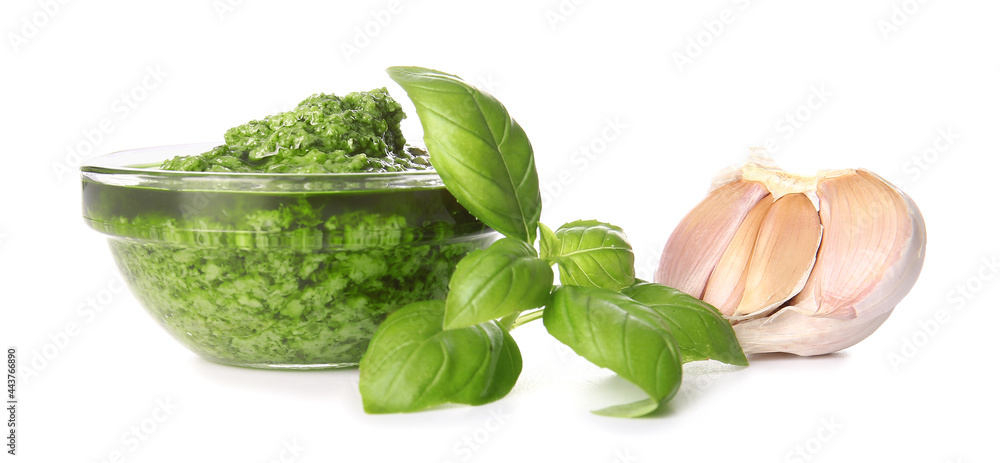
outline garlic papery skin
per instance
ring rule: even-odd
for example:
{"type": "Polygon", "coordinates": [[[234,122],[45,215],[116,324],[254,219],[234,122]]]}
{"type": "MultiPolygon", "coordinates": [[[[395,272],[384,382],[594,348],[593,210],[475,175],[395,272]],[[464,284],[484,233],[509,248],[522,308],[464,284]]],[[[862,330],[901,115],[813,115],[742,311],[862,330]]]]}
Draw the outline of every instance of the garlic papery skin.
{"type": "MultiPolygon", "coordinates": [[[[656,282],[669,286],[688,282],[677,277],[685,266],[701,271],[712,268],[703,293],[688,292],[716,306],[732,323],[745,353],[785,352],[805,356],[832,353],[855,344],[874,332],[915,284],[923,263],[926,243],[925,221],[910,197],[880,177],[863,169],[824,171],[813,177],[793,175],[769,165],[751,161],[736,176],[732,175],[713,192],[738,182],[744,192],[748,183],[762,186],[767,193],[745,212],[741,204],[728,214],[715,210],[712,216],[729,218],[720,225],[729,231],[733,217],[743,216],[733,232],[684,236],[687,231],[674,231],[663,252],[682,243],[690,249],[710,249],[719,243],[700,243],[704,236],[729,237],[722,254],[707,253],[697,258],[685,254],[685,260],[659,264],[672,270],[656,274],[656,282]]],[[[705,215],[694,221],[707,229],[709,218],[705,215]]],[[[698,206],[685,220],[702,208],[698,206]]]]}

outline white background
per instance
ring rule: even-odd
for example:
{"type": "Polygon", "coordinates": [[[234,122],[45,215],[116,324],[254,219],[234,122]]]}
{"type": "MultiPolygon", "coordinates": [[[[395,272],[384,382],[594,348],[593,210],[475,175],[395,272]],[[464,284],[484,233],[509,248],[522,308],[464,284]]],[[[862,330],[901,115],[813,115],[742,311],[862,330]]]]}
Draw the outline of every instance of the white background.
{"type": "MultiPolygon", "coordinates": [[[[651,462],[656,461],[997,461],[996,337],[996,212],[1000,91],[1000,3],[987,1],[900,0],[647,2],[596,0],[473,2],[450,1],[284,2],[207,0],[166,2],[9,0],[0,5],[0,129],[6,141],[0,171],[0,343],[21,350],[19,455],[3,461],[101,462],[120,452],[122,461],[479,461],[651,462]],[[713,175],[772,138],[772,156],[786,169],[807,173],[823,168],[866,167],[896,182],[915,199],[927,220],[927,261],[915,288],[874,336],[841,353],[820,358],[754,357],[744,370],[711,363],[689,365],[682,390],[665,412],[646,419],[624,420],[594,416],[589,410],[638,398],[637,390],[561,348],[537,323],[514,332],[525,359],[520,381],[507,398],[485,407],[452,407],[410,415],[365,416],[356,387],[357,371],[277,372],[222,367],[201,360],[168,337],[128,292],[111,293],[118,276],[103,238],[81,221],[78,165],[97,154],[138,147],[217,140],[228,127],[290,107],[314,92],[343,93],[383,86],[403,102],[406,96],[382,71],[389,65],[419,65],[457,74],[496,95],[530,135],[545,196],[543,221],[553,226],[575,219],[597,219],[623,226],[636,248],[639,275],[649,278],[671,229],[703,196],[713,175]],[[91,298],[98,300],[99,313],[79,309],[91,298]]],[[[418,129],[413,111],[406,130],[418,129]]]]}

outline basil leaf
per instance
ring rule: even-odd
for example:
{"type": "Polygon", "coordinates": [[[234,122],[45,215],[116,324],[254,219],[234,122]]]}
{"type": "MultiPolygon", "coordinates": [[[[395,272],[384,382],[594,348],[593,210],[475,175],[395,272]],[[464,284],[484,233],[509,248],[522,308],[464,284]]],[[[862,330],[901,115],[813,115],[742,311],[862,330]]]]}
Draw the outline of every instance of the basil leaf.
{"type": "Polygon", "coordinates": [[[564,225],[554,232],[558,245],[547,253],[548,258],[558,264],[561,283],[566,285],[598,287],[616,291],[634,284],[634,253],[622,229],[616,226],[592,220],[570,222],[564,225]]]}
{"type": "Polygon", "coordinates": [[[540,257],[544,259],[550,259],[554,253],[558,253],[559,247],[559,241],[554,232],[550,228],[539,222],[539,232],[540,257]]]}
{"type": "Polygon", "coordinates": [[[544,312],[543,323],[551,335],[571,348],[577,353],[598,366],[608,368],[639,387],[649,395],[650,399],[595,411],[599,414],[628,417],[642,416],[655,410],[657,405],[671,398],[679,388],[682,374],[680,349],[659,314],[619,293],[604,289],[572,286],[561,286],[554,292],[544,312]]]}
{"type": "Polygon", "coordinates": [[[551,290],[554,277],[550,263],[537,257],[535,249],[524,242],[504,237],[486,249],[472,252],[459,262],[449,284],[450,291],[447,297],[444,324],[445,329],[459,328],[476,324],[526,310],[544,306],[551,290]]]}
{"type": "Polygon", "coordinates": [[[386,70],[390,77],[404,89],[414,104],[424,130],[424,138],[432,165],[441,177],[447,189],[476,217],[505,236],[514,237],[533,245],[541,209],[541,200],[532,148],[522,128],[511,118],[503,105],[490,95],[469,85],[456,76],[429,69],[416,67],[391,67],[386,70]]]}
{"type": "Polygon", "coordinates": [[[681,349],[684,362],[711,359],[734,365],[747,366],[748,362],[730,324],[715,307],[683,292],[660,284],[644,282],[638,283],[621,291],[627,296],[659,313],[668,324],[673,335],[681,349]]]}
{"type": "Polygon", "coordinates": [[[520,352],[510,335],[494,321],[455,330],[442,330],[445,309],[443,300],[412,303],[393,313],[379,326],[360,364],[360,390],[365,411],[369,413],[411,412],[446,403],[480,405],[500,399],[512,389],[521,371],[522,364],[520,352]]]}

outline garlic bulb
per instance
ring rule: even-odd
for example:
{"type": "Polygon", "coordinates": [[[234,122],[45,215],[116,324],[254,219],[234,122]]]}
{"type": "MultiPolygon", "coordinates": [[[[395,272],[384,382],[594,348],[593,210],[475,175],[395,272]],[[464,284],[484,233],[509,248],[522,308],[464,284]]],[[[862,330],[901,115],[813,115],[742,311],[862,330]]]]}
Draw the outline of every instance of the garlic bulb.
{"type": "Polygon", "coordinates": [[[761,161],[753,161],[718,180],[706,198],[679,223],[664,248],[655,281],[684,291],[717,307],[733,324],[745,353],[786,352],[804,356],[831,353],[855,344],[877,330],[916,281],[923,263],[926,238],[924,221],[913,200],[879,176],[862,169],[824,171],[813,177],[793,175],[761,161]]]}

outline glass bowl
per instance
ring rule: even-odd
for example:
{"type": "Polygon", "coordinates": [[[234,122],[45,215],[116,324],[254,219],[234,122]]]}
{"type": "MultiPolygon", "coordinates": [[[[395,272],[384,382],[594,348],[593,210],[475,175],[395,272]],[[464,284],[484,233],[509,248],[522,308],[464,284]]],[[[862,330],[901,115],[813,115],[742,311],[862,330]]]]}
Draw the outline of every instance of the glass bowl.
{"type": "Polygon", "coordinates": [[[83,216],[90,227],[109,236],[110,251],[132,292],[147,310],[173,337],[202,357],[215,362],[246,367],[308,369],[354,366],[359,362],[378,324],[391,312],[411,302],[443,298],[457,262],[472,250],[484,248],[500,237],[457,203],[434,171],[349,174],[253,174],[162,171],[156,168],[165,158],[205,152],[215,144],[191,144],[124,151],[102,156],[82,168],[83,216]]]}

